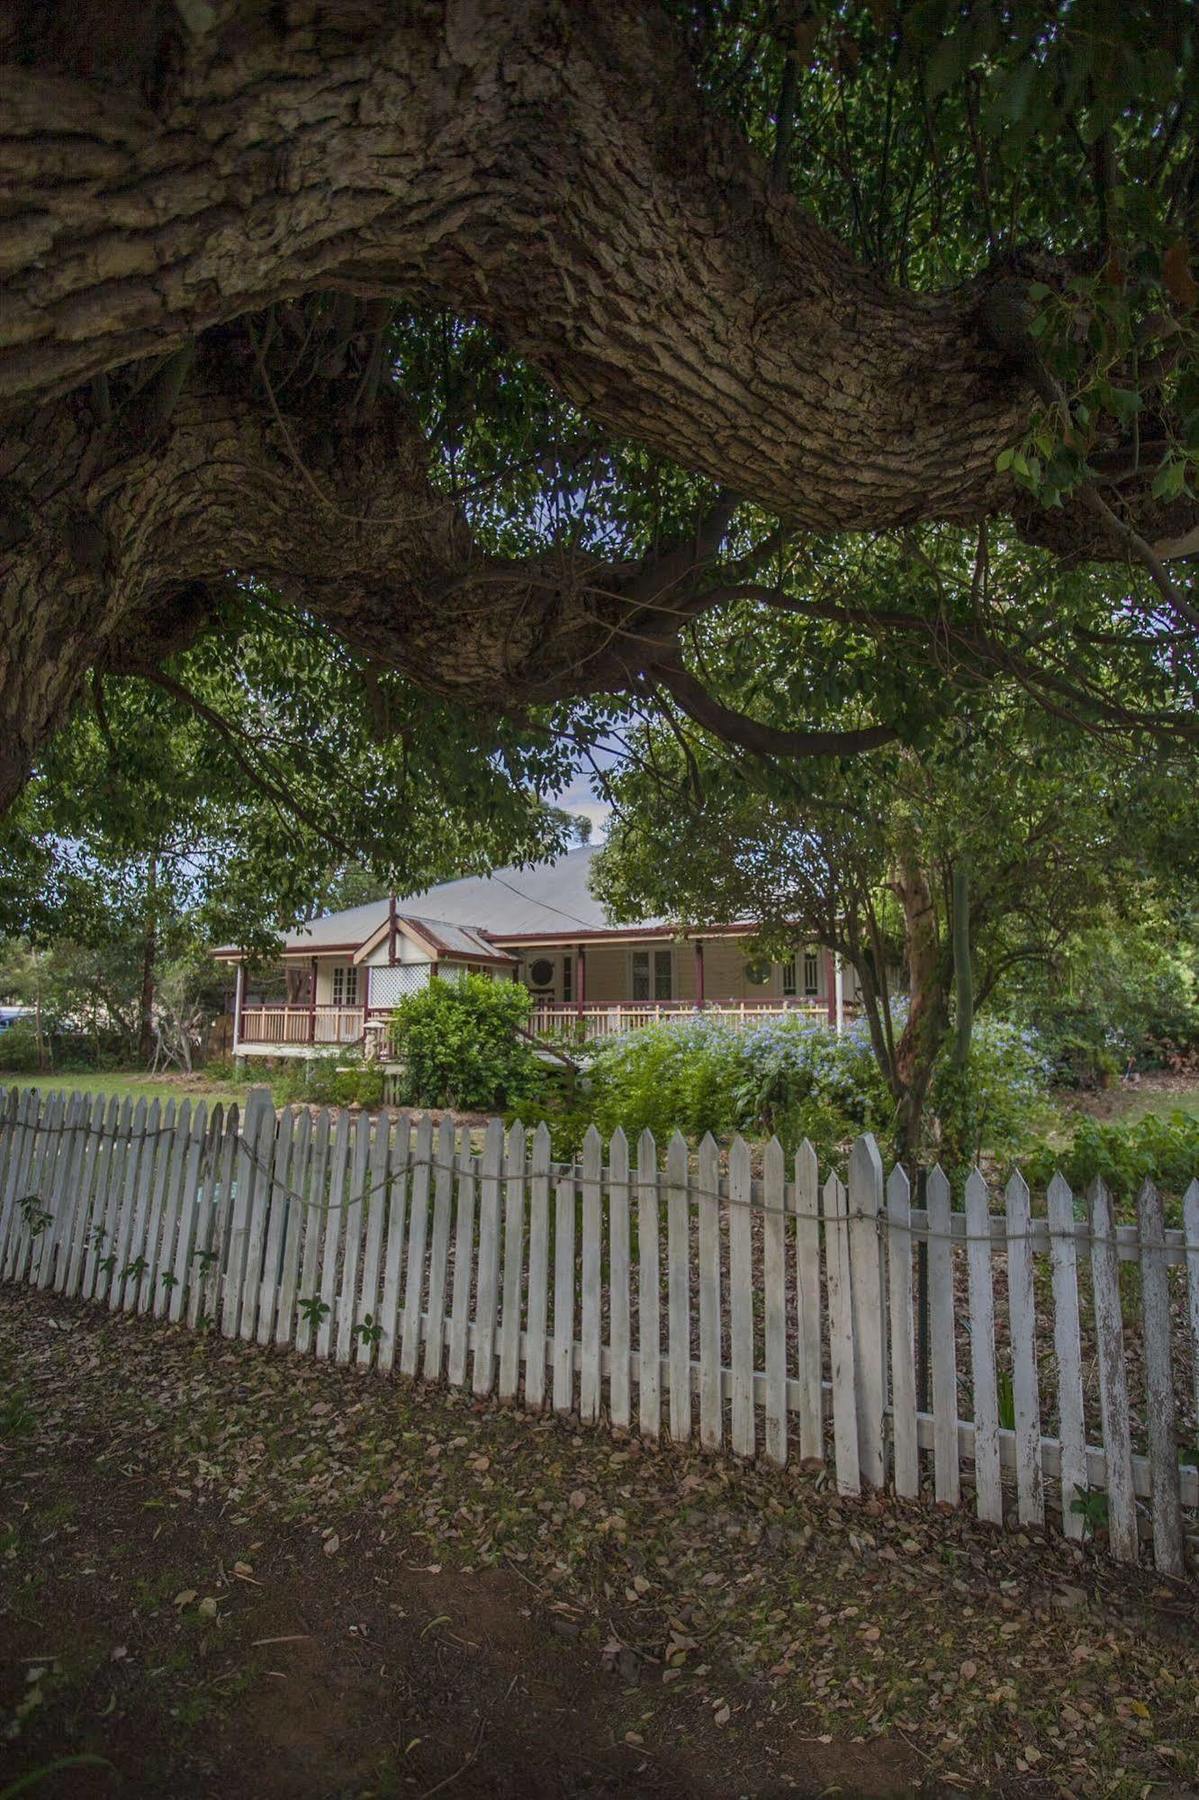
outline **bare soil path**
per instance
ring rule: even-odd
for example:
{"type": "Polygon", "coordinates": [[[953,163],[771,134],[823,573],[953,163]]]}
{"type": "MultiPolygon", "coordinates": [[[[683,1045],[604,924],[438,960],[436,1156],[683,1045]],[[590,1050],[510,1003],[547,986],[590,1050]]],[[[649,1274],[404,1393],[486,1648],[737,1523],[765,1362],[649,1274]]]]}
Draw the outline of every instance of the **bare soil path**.
{"type": "Polygon", "coordinates": [[[353,1800],[390,1796],[690,1796],[947,1793],[1185,1795],[1199,1779],[1199,1591],[1117,1572],[1093,1555],[883,1501],[846,1505],[816,1479],[661,1450],[407,1386],[21,1291],[0,1294],[0,1786],[60,1755],[105,1758],[47,1776],[32,1792],[81,1800],[131,1794],[353,1800]]]}

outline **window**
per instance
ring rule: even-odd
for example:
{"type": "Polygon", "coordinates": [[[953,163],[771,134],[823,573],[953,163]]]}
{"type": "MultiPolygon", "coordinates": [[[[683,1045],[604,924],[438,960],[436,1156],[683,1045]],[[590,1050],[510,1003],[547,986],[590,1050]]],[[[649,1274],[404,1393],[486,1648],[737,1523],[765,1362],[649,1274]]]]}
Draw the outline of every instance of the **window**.
{"type": "Polygon", "coordinates": [[[566,1003],[571,1002],[573,997],[573,977],[572,956],[564,955],[562,962],[562,1000],[566,1003]]]}
{"type": "Polygon", "coordinates": [[[332,976],[332,1003],[336,1006],[355,1007],[358,1003],[358,967],[354,965],[341,965],[333,967],[332,976]]]}
{"type": "Polygon", "coordinates": [[[769,959],[764,957],[759,957],[748,960],[745,965],[745,977],[748,983],[753,986],[766,986],[771,979],[772,965],[769,959]]]}
{"type": "Polygon", "coordinates": [[[782,964],[782,989],[784,997],[792,997],[797,995],[797,977],[796,958],[794,955],[782,964]]]}
{"type": "Polygon", "coordinates": [[[547,958],[538,958],[532,962],[529,971],[530,984],[535,989],[548,987],[552,985],[554,977],[554,963],[547,958]]]}
{"type": "Polygon", "coordinates": [[[669,1000],[673,998],[673,959],[670,949],[636,950],[631,953],[631,996],[634,1001],[669,1000]]]}
{"type": "Polygon", "coordinates": [[[819,954],[815,948],[809,947],[804,954],[804,990],[805,996],[812,997],[817,996],[819,989],[819,954]]]}

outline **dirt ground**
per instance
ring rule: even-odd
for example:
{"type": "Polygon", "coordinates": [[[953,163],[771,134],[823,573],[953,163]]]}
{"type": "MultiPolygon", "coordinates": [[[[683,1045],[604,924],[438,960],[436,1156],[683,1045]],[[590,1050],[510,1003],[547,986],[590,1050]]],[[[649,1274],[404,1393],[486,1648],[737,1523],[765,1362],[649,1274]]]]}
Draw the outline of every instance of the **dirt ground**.
{"type": "Polygon", "coordinates": [[[643,1446],[435,1392],[17,1290],[0,1296],[0,1786],[63,1756],[104,1759],[51,1772],[31,1791],[81,1800],[123,1794],[365,1800],[370,1796],[909,1794],[1184,1795],[1199,1783],[1199,1590],[1115,1571],[1092,1553],[885,1501],[840,1502],[822,1479],[643,1446]]]}

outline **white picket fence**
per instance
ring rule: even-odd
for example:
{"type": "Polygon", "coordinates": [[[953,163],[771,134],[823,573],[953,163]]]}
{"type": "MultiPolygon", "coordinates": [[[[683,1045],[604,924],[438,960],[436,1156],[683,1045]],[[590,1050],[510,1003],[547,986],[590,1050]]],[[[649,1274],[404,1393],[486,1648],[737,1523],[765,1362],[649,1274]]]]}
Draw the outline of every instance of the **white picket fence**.
{"type": "Polygon", "coordinates": [[[1072,1537],[1098,1525],[1117,1559],[1135,1562],[1148,1535],[1159,1571],[1183,1574],[1185,1517],[1199,1506],[1199,1457],[1184,1454],[1199,1419],[1199,1180],[1186,1193],[1182,1230],[1165,1230],[1160,1196],[1147,1184],[1133,1225],[1117,1224],[1102,1184],[1082,1203],[1055,1177],[1041,1218],[1019,1174],[1008,1183],[998,1215],[978,1173],[967,1181],[960,1211],[940,1169],[927,1175],[924,1207],[914,1207],[902,1168],[886,1177],[873,1138],[854,1144],[845,1185],[802,1146],[789,1170],[777,1140],[766,1146],[759,1176],[741,1139],[722,1157],[710,1137],[694,1156],[677,1133],[661,1158],[648,1132],[631,1160],[625,1134],[588,1133],[578,1165],[554,1164],[548,1132],[490,1122],[478,1154],[449,1121],[273,1109],[265,1090],[253,1090],[244,1112],[11,1090],[0,1106],[0,1274],[4,1279],[364,1368],[438,1381],[629,1430],[685,1441],[744,1457],[829,1465],[842,1494],[891,1486],[901,1496],[975,1507],[982,1520],[1057,1525],[1072,1537]],[[915,1263],[926,1242],[931,1404],[918,1409],[915,1263]],[[1122,1263],[1139,1264],[1130,1308],[1122,1263]]]}

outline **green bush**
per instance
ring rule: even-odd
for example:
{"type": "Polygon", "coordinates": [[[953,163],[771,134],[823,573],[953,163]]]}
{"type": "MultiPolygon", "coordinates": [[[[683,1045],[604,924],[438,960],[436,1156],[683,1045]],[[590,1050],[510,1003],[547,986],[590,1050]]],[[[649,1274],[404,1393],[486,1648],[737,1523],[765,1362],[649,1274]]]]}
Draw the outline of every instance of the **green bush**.
{"type": "Polygon", "coordinates": [[[720,1137],[736,1132],[777,1133],[790,1148],[807,1135],[827,1161],[860,1131],[886,1129],[892,1109],[865,1035],[857,1026],[840,1038],[825,1026],[799,1017],[774,1016],[745,1031],[698,1014],[650,1026],[602,1044],[588,1072],[584,1106],[605,1134],[621,1125],[632,1139],[648,1127],[662,1143],[676,1127],[693,1140],[708,1131],[720,1137]]]}
{"type": "Polygon", "coordinates": [[[456,981],[433,980],[425,989],[404,999],[391,1017],[390,1034],[393,1055],[402,1068],[400,1087],[404,1104],[453,1107],[464,1110],[489,1110],[510,1107],[537,1094],[543,1080],[541,1064],[519,1030],[527,1025],[531,1000],[523,985],[469,974],[456,981]]]}
{"type": "Polygon", "coordinates": [[[1025,992],[1022,1013],[1036,1030],[1050,1060],[1054,1085],[1083,1089],[1108,1087],[1130,1064],[1137,1068],[1188,1068],[1199,1062],[1199,965],[1194,955],[1162,941],[1161,928],[1152,924],[1139,932],[1097,931],[1079,956],[1070,995],[1047,990],[1043,979],[1025,992]]]}
{"type": "Polygon", "coordinates": [[[37,1039],[33,1024],[27,1020],[19,1019],[6,1030],[0,1033],[0,1070],[11,1072],[28,1073],[36,1072],[40,1066],[37,1039]]]}
{"type": "Polygon", "coordinates": [[[1020,1160],[1024,1174],[1035,1185],[1043,1185],[1059,1169],[1077,1194],[1083,1192],[1096,1177],[1102,1177],[1124,1212],[1129,1212],[1145,1179],[1152,1180],[1165,1197],[1172,1222],[1180,1223],[1181,1199],[1190,1181],[1199,1176],[1199,1119],[1177,1110],[1167,1117],[1151,1114],[1131,1123],[1103,1122],[1088,1118],[1079,1120],[1068,1143],[1057,1146],[1042,1141],[1020,1160]]]}
{"type": "Polygon", "coordinates": [[[938,1064],[931,1084],[928,1107],[930,1132],[937,1157],[947,1169],[956,1172],[974,1165],[984,1154],[1008,1162],[1032,1142],[1035,1132],[1045,1124],[1048,1062],[1036,1035],[999,1018],[985,1017],[975,1024],[967,1066],[959,1070],[947,1054],[938,1064]]]}
{"type": "Polygon", "coordinates": [[[344,1053],[333,1053],[289,1062],[284,1068],[256,1078],[270,1086],[276,1105],[307,1104],[323,1106],[343,1106],[357,1104],[368,1107],[380,1105],[383,1097],[383,1073],[378,1064],[360,1059],[347,1061],[344,1053]]]}

